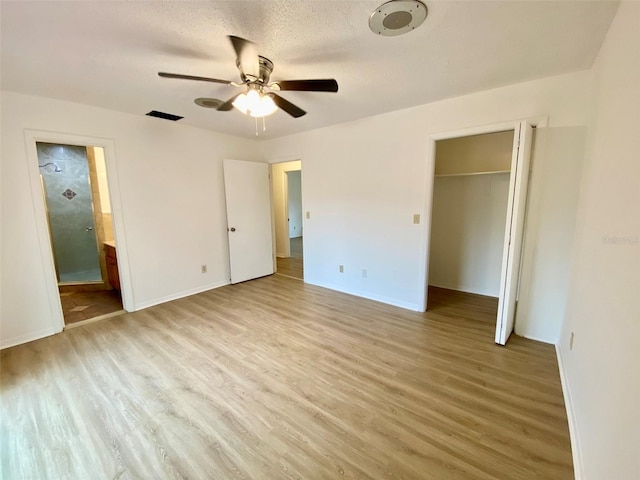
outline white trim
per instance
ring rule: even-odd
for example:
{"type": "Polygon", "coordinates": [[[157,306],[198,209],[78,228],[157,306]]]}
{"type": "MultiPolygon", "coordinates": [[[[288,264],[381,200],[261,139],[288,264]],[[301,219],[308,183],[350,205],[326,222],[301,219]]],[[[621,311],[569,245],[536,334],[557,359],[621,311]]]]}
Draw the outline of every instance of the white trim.
{"type": "Polygon", "coordinates": [[[508,121],[485,125],[475,126],[451,131],[439,132],[428,136],[435,141],[450,139],[483,134],[512,130],[520,124],[520,122],[525,121],[539,128],[543,128],[548,126],[548,116],[539,116],[535,117],[532,117],[508,121]]]}
{"type": "Polygon", "coordinates": [[[272,158],[273,159],[268,159],[265,161],[269,164],[288,163],[288,162],[297,161],[301,161],[302,157],[301,155],[288,155],[288,156],[272,158]]]}
{"type": "MultiPolygon", "coordinates": [[[[277,270],[277,257],[280,255],[276,252],[277,244],[277,230],[275,210],[274,193],[273,187],[274,179],[274,175],[273,168],[270,164],[268,167],[269,183],[269,192],[270,210],[271,218],[272,240],[273,250],[272,254],[273,258],[273,271],[276,272],[277,270]]],[[[228,244],[229,260],[230,263],[230,244],[228,244]]],[[[226,197],[225,199],[225,211],[226,209],[226,197]]],[[[227,229],[228,227],[228,220],[227,222],[227,229]]]]}
{"type": "Polygon", "coordinates": [[[316,282],[305,279],[305,283],[347,294],[367,299],[413,311],[420,312],[420,304],[415,303],[399,301],[396,299],[389,297],[371,294],[370,293],[358,290],[345,288],[341,286],[329,283],[316,282]]]}
{"type": "Polygon", "coordinates": [[[46,210],[46,202],[41,183],[35,136],[29,131],[25,129],[25,144],[29,177],[34,215],[43,272],[43,278],[46,286],[49,311],[50,327],[36,332],[30,332],[16,338],[26,338],[25,342],[33,340],[32,336],[38,334],[45,336],[61,332],[64,328],[64,321],[53,255],[46,210]]]}
{"type": "Polygon", "coordinates": [[[556,345],[555,341],[551,341],[548,339],[535,336],[531,335],[523,335],[519,334],[516,332],[514,332],[515,334],[527,339],[551,345],[556,345]]]}
{"type": "Polygon", "coordinates": [[[0,350],[12,347],[18,345],[33,341],[38,340],[42,338],[61,333],[62,330],[58,330],[54,328],[50,327],[50,328],[43,329],[14,337],[3,339],[0,345],[0,350]]]}
{"type": "Polygon", "coordinates": [[[426,162],[427,160],[426,175],[423,185],[425,186],[425,197],[423,200],[423,222],[421,230],[421,243],[423,247],[420,251],[418,279],[420,285],[424,287],[419,299],[420,311],[424,313],[427,309],[429,269],[430,248],[431,234],[431,228],[433,208],[433,194],[435,183],[435,166],[436,144],[438,135],[430,135],[427,140],[427,151],[426,162]]]}
{"type": "Polygon", "coordinates": [[[286,221],[286,236],[287,240],[285,243],[285,254],[287,258],[291,256],[291,251],[289,237],[289,233],[290,229],[289,224],[290,223],[289,218],[288,185],[288,171],[283,169],[282,176],[282,191],[281,193],[283,201],[283,214],[286,221]]]}
{"type": "Polygon", "coordinates": [[[229,285],[230,281],[229,280],[198,287],[180,292],[138,303],[135,306],[135,311],[144,309],[171,301],[186,297],[224,286],[229,285]]]}
{"type": "Polygon", "coordinates": [[[575,480],[585,480],[582,456],[582,452],[579,439],[578,429],[575,411],[565,369],[562,350],[559,344],[556,344],[555,347],[559,370],[563,395],[568,422],[575,480]]]}

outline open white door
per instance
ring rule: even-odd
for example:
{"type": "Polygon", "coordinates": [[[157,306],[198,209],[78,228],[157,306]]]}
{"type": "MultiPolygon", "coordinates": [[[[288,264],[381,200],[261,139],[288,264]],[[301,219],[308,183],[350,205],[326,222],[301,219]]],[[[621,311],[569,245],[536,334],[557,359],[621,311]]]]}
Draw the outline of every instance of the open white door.
{"type": "Polygon", "coordinates": [[[498,308],[495,342],[504,346],[513,330],[515,315],[522,243],[530,164],[533,129],[530,123],[522,121],[514,136],[514,149],[512,161],[504,247],[498,308]]]}
{"type": "Polygon", "coordinates": [[[272,227],[269,178],[269,164],[225,159],[223,162],[229,244],[231,279],[231,283],[237,283],[264,276],[274,274],[274,264],[272,238],[272,227]]]}

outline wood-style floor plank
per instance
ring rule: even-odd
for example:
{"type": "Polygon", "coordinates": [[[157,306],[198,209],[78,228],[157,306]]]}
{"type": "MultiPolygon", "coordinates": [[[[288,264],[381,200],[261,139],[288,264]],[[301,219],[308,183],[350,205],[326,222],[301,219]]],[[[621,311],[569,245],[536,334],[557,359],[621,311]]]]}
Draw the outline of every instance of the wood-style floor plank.
{"type": "Polygon", "coordinates": [[[277,273],[283,275],[294,278],[300,279],[304,279],[303,258],[303,237],[290,238],[290,257],[286,258],[277,257],[277,273]]]}
{"type": "Polygon", "coordinates": [[[505,348],[493,344],[492,299],[436,289],[430,290],[430,312],[416,313],[315,287],[278,275],[225,287],[64,332],[60,334],[1,352],[1,459],[3,479],[187,479],[366,479],[573,479],[567,421],[553,347],[513,336],[505,348]]]}

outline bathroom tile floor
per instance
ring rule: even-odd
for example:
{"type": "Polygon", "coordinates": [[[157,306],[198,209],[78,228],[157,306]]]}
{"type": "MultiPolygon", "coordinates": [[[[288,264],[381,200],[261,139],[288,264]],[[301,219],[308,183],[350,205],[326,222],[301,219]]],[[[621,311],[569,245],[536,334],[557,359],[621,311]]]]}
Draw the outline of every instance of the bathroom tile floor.
{"type": "Polygon", "coordinates": [[[88,290],[80,286],[74,287],[66,286],[60,288],[60,294],[65,324],[68,324],[93,318],[110,313],[122,310],[122,302],[120,294],[117,290],[88,290]]]}

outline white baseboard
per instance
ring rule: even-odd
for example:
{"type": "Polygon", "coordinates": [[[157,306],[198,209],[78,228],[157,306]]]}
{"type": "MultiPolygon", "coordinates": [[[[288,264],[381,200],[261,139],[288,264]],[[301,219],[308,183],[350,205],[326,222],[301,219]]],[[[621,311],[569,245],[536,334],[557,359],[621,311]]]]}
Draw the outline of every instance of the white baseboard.
{"type": "Polygon", "coordinates": [[[0,342],[0,350],[3,349],[26,343],[62,332],[52,327],[48,327],[48,328],[13,337],[6,339],[2,339],[0,342]]]}
{"type": "Polygon", "coordinates": [[[376,301],[398,307],[418,312],[422,311],[418,304],[408,302],[400,301],[396,299],[377,295],[352,289],[344,288],[344,287],[327,283],[321,283],[310,281],[305,278],[305,283],[329,289],[367,299],[376,301]]]}
{"type": "Polygon", "coordinates": [[[516,334],[521,336],[527,339],[547,344],[553,345],[557,347],[556,342],[557,341],[551,341],[548,339],[546,339],[526,334],[521,334],[516,331],[515,332],[516,334]]]}
{"type": "Polygon", "coordinates": [[[571,445],[575,480],[585,480],[583,472],[582,452],[580,445],[578,431],[570,389],[566,376],[562,350],[558,343],[555,346],[558,363],[561,382],[568,422],[571,445]]]}
{"type": "Polygon", "coordinates": [[[175,300],[220,287],[230,284],[230,281],[223,281],[198,287],[193,289],[188,290],[150,300],[137,303],[136,302],[134,311],[140,310],[164,303],[175,300]]]}

